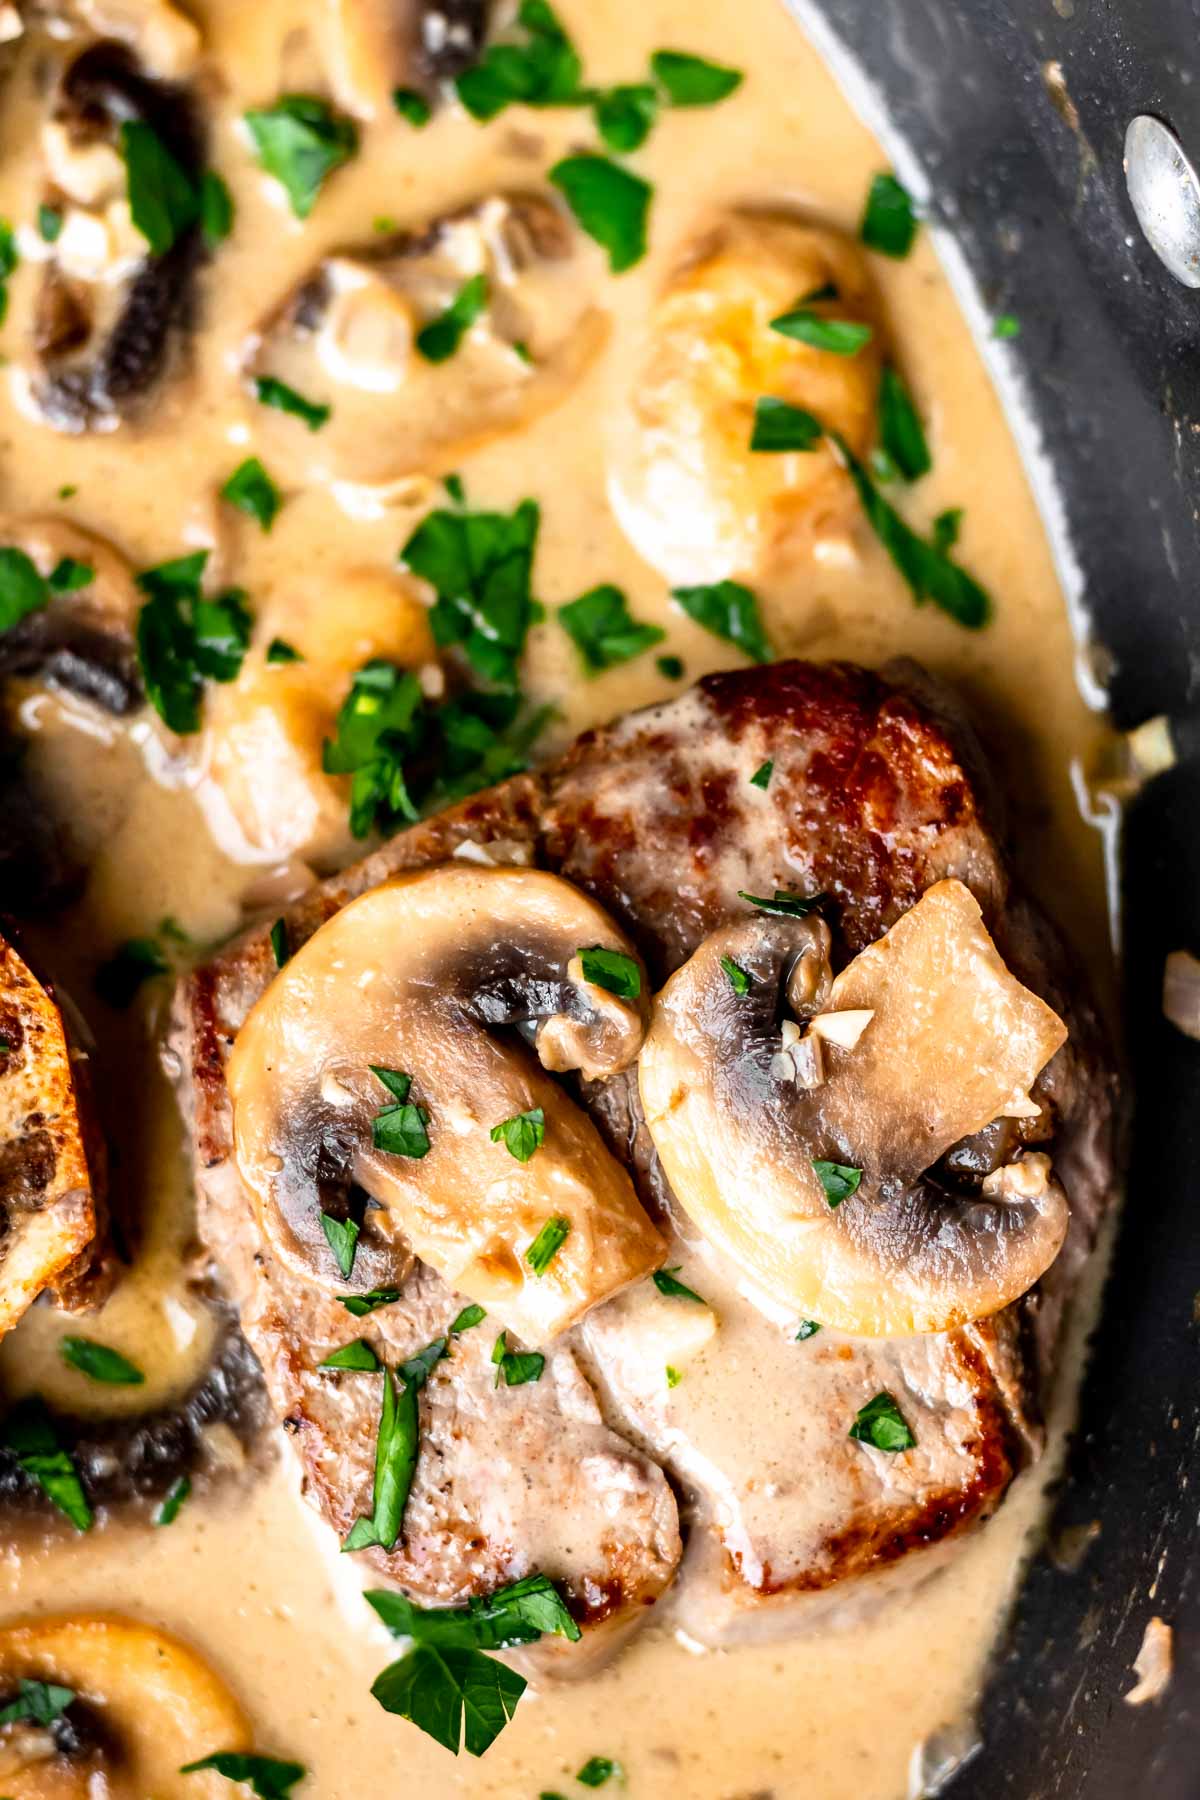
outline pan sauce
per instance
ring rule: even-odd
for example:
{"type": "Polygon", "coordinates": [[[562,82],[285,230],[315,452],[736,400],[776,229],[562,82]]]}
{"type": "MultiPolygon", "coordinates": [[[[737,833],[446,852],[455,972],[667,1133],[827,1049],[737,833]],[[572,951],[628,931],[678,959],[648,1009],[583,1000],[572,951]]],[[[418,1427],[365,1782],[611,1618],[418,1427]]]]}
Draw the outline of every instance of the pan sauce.
{"type": "MultiPolygon", "coordinates": [[[[590,1754],[619,1757],[632,1795],[887,1800],[920,1789],[920,1748],[967,1717],[1062,1438],[1073,1382],[1062,1379],[1050,1452],[984,1530],[914,1596],[864,1619],[848,1615],[794,1643],[703,1654],[651,1626],[610,1669],[582,1685],[531,1693],[484,1761],[458,1760],[374,1705],[367,1688],[390,1653],[329,1533],[301,1503],[287,1458],[193,1499],[168,1531],[112,1523],[83,1539],[9,1543],[0,1558],[3,1615],[114,1605],[183,1634],[209,1655],[254,1717],[259,1748],[303,1762],[311,1773],[299,1792],[336,1800],[373,1791],[382,1775],[418,1795],[526,1796],[562,1788],[590,1754]]],[[[582,129],[571,111],[504,115],[488,128],[452,113],[419,134],[390,115],[366,130],[361,155],[331,180],[302,228],[249,158],[234,124],[243,110],[312,79],[295,44],[288,0],[213,0],[196,8],[217,70],[212,154],[235,194],[237,226],[205,279],[193,375],[165,392],[139,431],[69,440],[39,425],[0,387],[0,504],[10,513],[52,510],[61,486],[77,487],[68,516],[114,539],[139,568],[214,541],[223,568],[275,622],[337,588],[352,568],[387,568],[421,508],[349,520],[328,491],[292,490],[270,536],[218,507],[213,494],[245,454],[271,455],[232,373],[249,329],[325,247],[367,237],[374,217],[423,218],[483,188],[534,182],[582,129]]],[[[758,584],[766,624],[780,653],[880,659],[910,653],[958,684],[1001,756],[1023,876],[1072,933],[1103,990],[1107,963],[1100,847],[1079,819],[1069,777],[1098,733],[1073,684],[1074,651],[1043,531],[999,405],[925,232],[906,262],[872,259],[896,346],[930,434],[934,466],[910,504],[917,523],[962,505],[961,560],[995,597],[995,623],[975,635],[912,603],[890,563],[865,533],[813,570],[758,584]]],[[[626,384],[646,309],[682,241],[722,201],[792,201],[853,232],[870,178],[887,162],[804,37],[774,0],[595,0],[562,6],[590,80],[624,80],[656,47],[679,46],[745,70],[743,89],[718,107],[666,117],[637,156],[655,191],[648,257],[602,290],[614,322],[608,345],[564,402],[523,430],[463,457],[459,466],[473,503],[507,509],[531,494],[544,508],[535,587],[551,608],[603,580],[625,588],[635,618],[663,625],[690,678],[740,659],[669,607],[664,583],[637,558],[606,506],[603,419],[626,384]]],[[[299,871],[224,855],[210,837],[194,772],[177,767],[71,703],[31,691],[21,702],[37,761],[92,863],[83,903],[36,940],[50,973],[86,999],[98,957],[171,915],[202,945],[298,889],[299,871]]],[[[119,1129],[118,1206],[143,1223],[135,1267],[103,1312],[81,1327],[131,1356],[147,1373],[147,1387],[104,1397],[133,1410],[180,1390],[205,1361],[207,1321],[183,1292],[190,1206],[179,1122],[158,1065],[153,1029],[136,1010],[120,1019],[96,1012],[101,1110],[119,1129]]],[[[557,749],[579,728],[670,692],[650,654],[584,682],[567,636],[551,622],[534,628],[526,658],[526,691],[561,710],[544,748],[557,749]]],[[[39,1306],[0,1349],[2,1384],[80,1408],[89,1398],[55,1354],[63,1320],[39,1306]]],[[[32,95],[19,78],[0,111],[0,217],[31,220],[38,192],[32,95]]],[[[732,1356],[713,1363],[711,1404],[731,1434],[754,1432],[754,1391],[770,1379],[732,1356]]],[[[28,323],[32,277],[18,273],[0,345],[14,351],[28,323]]],[[[733,1338],[742,1301],[729,1287],[717,1306],[733,1338]]]]}

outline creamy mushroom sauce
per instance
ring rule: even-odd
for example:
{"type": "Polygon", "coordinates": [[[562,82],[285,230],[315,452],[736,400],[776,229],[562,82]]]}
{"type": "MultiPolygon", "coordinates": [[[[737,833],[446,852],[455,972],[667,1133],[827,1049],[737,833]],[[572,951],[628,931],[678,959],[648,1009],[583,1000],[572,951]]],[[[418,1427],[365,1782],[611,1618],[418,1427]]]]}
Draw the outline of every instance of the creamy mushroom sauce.
{"type": "MultiPolygon", "coordinates": [[[[84,1538],[9,1541],[0,1559],[4,1614],[114,1606],[182,1633],[210,1656],[252,1714],[260,1748],[304,1762],[311,1774],[300,1792],[333,1800],[374,1791],[382,1776],[418,1795],[526,1796],[561,1788],[592,1753],[621,1759],[632,1795],[888,1800],[920,1789],[921,1743],[970,1744],[969,1714],[1061,1441],[1073,1380],[1064,1378],[1049,1455],[952,1565],[899,1605],[859,1620],[849,1594],[843,1618],[796,1642],[705,1654],[651,1625],[608,1670],[583,1684],[530,1693],[484,1761],[453,1760],[417,1730],[381,1712],[367,1691],[390,1651],[329,1531],[302,1504],[286,1453],[195,1496],[168,1530],[111,1522],[84,1538]]],[[[326,247],[369,238],[376,216],[417,221],[488,188],[537,184],[552,160],[593,134],[574,111],[508,112],[486,128],[451,108],[421,133],[392,115],[366,128],[360,156],[331,178],[303,227],[250,157],[237,124],[242,110],[317,79],[296,36],[292,0],[212,0],[197,6],[211,56],[212,153],[237,202],[236,229],[203,276],[193,372],[164,392],[140,428],[71,440],[33,421],[0,384],[0,503],[10,515],[60,508],[72,520],[112,537],[139,568],[203,544],[277,630],[315,604],[334,610],[351,570],[385,571],[435,490],[429,485],[353,519],[327,490],[293,488],[270,536],[214,501],[219,483],[279,425],[246,400],[235,375],[247,334],[326,247]]],[[[1071,780],[1100,729],[1077,695],[1068,622],[1034,501],[992,386],[925,231],[907,261],[872,260],[894,341],[930,431],[934,468],[909,503],[917,522],[962,505],[961,560],[995,596],[995,623],[974,635],[912,601],[864,527],[829,544],[819,562],[756,584],[779,653],[878,660],[910,653],[959,685],[1002,760],[1021,870],[1108,985],[1101,849],[1078,815],[1071,780]]],[[[459,463],[473,504],[509,508],[528,494],[544,507],[534,587],[551,608],[603,580],[625,588],[635,618],[663,623],[691,678],[740,658],[680,615],[622,535],[606,503],[604,422],[626,382],[648,306],[684,239],[722,202],[796,202],[853,233],[870,178],[887,160],[794,22],[774,0],[564,1],[563,12],[593,81],[627,80],[656,47],[682,47],[744,69],[743,89],[720,107],[666,115],[636,160],[655,188],[647,259],[600,289],[613,323],[608,344],[566,400],[522,431],[477,449],[459,463]]],[[[129,731],[32,687],[17,697],[36,758],[92,867],[80,906],[32,937],[54,977],[88,1001],[94,963],[116,943],[173,915],[198,944],[210,944],[303,886],[302,869],[226,855],[208,832],[194,771],[165,755],[143,718],[129,731]]],[[[183,1284],[192,1238],[181,1126],[159,1067],[153,999],[119,1019],[96,1008],[101,1108],[117,1134],[119,1206],[142,1223],[134,1267],[88,1331],[131,1355],[149,1376],[145,1389],[106,1391],[105,1406],[137,1409],[180,1390],[204,1364],[208,1324],[183,1284]]],[[[543,747],[553,751],[581,727],[670,692],[651,654],[584,681],[567,635],[550,618],[530,634],[526,689],[561,709],[543,747]]],[[[728,1348],[703,1367],[712,1415],[727,1432],[753,1436],[763,1393],[779,1408],[779,1387],[737,1351],[740,1297],[712,1279],[728,1348]]],[[[55,1355],[63,1319],[39,1305],[0,1349],[2,1383],[81,1408],[95,1401],[55,1355]]],[[[30,225],[39,196],[34,105],[26,70],[6,90],[0,117],[0,215],[30,225]]],[[[0,346],[15,356],[28,326],[35,273],[27,264],[10,282],[12,303],[0,346]]]]}

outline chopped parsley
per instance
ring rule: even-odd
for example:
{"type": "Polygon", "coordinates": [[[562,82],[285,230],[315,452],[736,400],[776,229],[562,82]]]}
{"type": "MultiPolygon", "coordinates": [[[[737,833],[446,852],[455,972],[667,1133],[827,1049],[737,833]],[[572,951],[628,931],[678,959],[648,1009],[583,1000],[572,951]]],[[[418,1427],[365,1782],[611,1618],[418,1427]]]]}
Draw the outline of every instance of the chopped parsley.
{"type": "Polygon", "coordinates": [[[232,198],[227,184],[219,174],[212,170],[206,170],[202,178],[200,189],[200,218],[202,233],[210,250],[228,238],[232,230],[234,213],[232,198]]]}
{"type": "Polygon", "coordinates": [[[360,1225],[352,1219],[341,1220],[322,1210],[321,1217],[322,1229],[343,1278],[350,1279],[355,1258],[357,1242],[361,1229],[360,1225]]]}
{"type": "Polygon", "coordinates": [[[608,148],[619,154],[627,154],[639,148],[651,131],[657,115],[659,102],[657,90],[651,84],[638,83],[618,85],[597,93],[593,101],[593,114],[598,132],[608,148]]]}
{"type": "Polygon", "coordinates": [[[585,97],[580,88],[582,64],[557,16],[545,0],[522,0],[516,22],[526,35],[525,43],[491,45],[480,60],[456,79],[457,96],[469,114],[479,122],[487,122],[513,103],[541,106],[582,103],[585,97]]]}
{"type": "Polygon", "coordinates": [[[564,1216],[553,1216],[546,1221],[525,1253],[525,1260],[538,1278],[543,1275],[569,1235],[571,1223],[564,1216]]]}
{"type": "Polygon", "coordinates": [[[858,1191],[862,1178],[863,1170],[831,1161],[813,1158],[811,1163],[823,1189],[829,1208],[834,1209],[858,1191]]]}
{"type": "Polygon", "coordinates": [[[534,614],[530,582],[541,511],[535,502],[526,499],[511,514],[434,510],[421,522],[400,551],[400,562],[434,588],[438,597],[429,618],[438,646],[460,645],[471,667],[485,680],[510,689],[517,686],[517,664],[534,614]]]}
{"type": "Polygon", "coordinates": [[[436,364],[449,360],[458,349],[465,334],[488,305],[489,287],[486,275],[478,272],[463,283],[454,299],[444,311],[424,325],[415,338],[416,349],[425,360],[436,364]]]}
{"type": "Polygon", "coordinates": [[[64,556],[55,565],[47,578],[50,589],[56,593],[76,592],[91,584],[95,577],[95,570],[91,565],[69,556],[64,556]]]}
{"type": "Polygon", "coordinates": [[[451,1335],[456,1335],[481,1323],[486,1316],[486,1311],[482,1306],[472,1302],[460,1312],[450,1326],[451,1335]]]}
{"type": "Polygon", "coordinates": [[[371,1517],[359,1517],[345,1540],[343,1551],[352,1551],[375,1545],[391,1552],[399,1536],[403,1515],[416,1465],[419,1443],[418,1383],[407,1379],[398,1388],[392,1370],[383,1368],[383,1397],[377,1440],[371,1517]]]}
{"type": "Polygon", "coordinates": [[[682,678],[685,672],[685,667],[682,659],[674,655],[664,655],[656,659],[656,667],[658,671],[665,679],[674,681],[682,678]]]}
{"type": "Polygon", "coordinates": [[[395,1303],[401,1296],[401,1289],[388,1287],[381,1287],[360,1295],[337,1296],[340,1304],[354,1317],[364,1317],[378,1307],[395,1303]]]}
{"type": "Polygon", "coordinates": [[[67,1365],[97,1382],[110,1385],[142,1385],[145,1379],[143,1372],[116,1350],[83,1336],[65,1336],[60,1341],[59,1348],[62,1359],[67,1365]]]}
{"type": "MultiPolygon", "coordinates": [[[[577,1773],[576,1780],[583,1786],[594,1789],[603,1786],[614,1776],[619,1779],[623,1773],[620,1763],[611,1758],[600,1756],[592,1756],[577,1773]]],[[[668,1377],[675,1375],[675,1381],[671,1381],[670,1385],[675,1385],[679,1378],[675,1371],[668,1369],[668,1377]]]]}
{"type": "Polygon", "coordinates": [[[94,1522],[93,1512],[84,1490],[75,1462],[59,1441],[49,1411],[39,1396],[31,1396],[17,1404],[0,1427],[0,1446],[10,1452],[23,1470],[81,1533],[89,1530],[94,1522]]]}
{"type": "Polygon", "coordinates": [[[665,1296],[683,1299],[701,1304],[707,1304],[698,1293],[675,1278],[681,1265],[675,1265],[674,1268],[656,1270],[651,1278],[659,1292],[665,1296]]]}
{"type": "Polygon", "coordinates": [[[266,652],[265,658],[267,665],[284,665],[300,662],[304,659],[291,643],[280,637],[276,637],[271,640],[266,652]]]}
{"type": "Polygon", "coordinates": [[[221,497],[259,523],[264,532],[269,532],[282,504],[280,492],[258,457],[251,457],[244,460],[220,489],[221,497]]]}
{"type": "Polygon", "coordinates": [[[126,167],[127,191],[132,223],[145,239],[152,256],[161,257],[200,220],[201,202],[198,187],[151,126],[139,119],[127,119],[120,126],[120,151],[126,167]]]}
{"type": "Polygon", "coordinates": [[[761,623],[756,595],[748,588],[733,580],[724,580],[718,583],[672,589],[672,595],[689,617],[705,629],[742,650],[753,662],[764,663],[772,660],[774,652],[761,623]]]}
{"type": "Polygon", "coordinates": [[[251,1753],[229,1752],[214,1752],[200,1760],[181,1766],[180,1773],[212,1771],[235,1783],[248,1783],[257,1800],[288,1800],[292,1788],[305,1777],[308,1770],[301,1764],[251,1753]]]}
{"type": "Polygon", "coordinates": [[[773,773],[774,765],[773,759],[768,759],[762,763],[750,778],[750,784],[764,791],[768,788],[773,773]]]}
{"type": "Polygon", "coordinates": [[[63,226],[63,215],[60,209],[47,203],[41,203],[37,210],[37,226],[39,234],[43,241],[51,244],[57,241],[63,226]]]}
{"type": "Polygon", "coordinates": [[[262,167],[283,185],[294,214],[303,220],[310,214],[326,177],[356,154],[359,132],[350,120],[335,113],[327,101],[307,94],[284,95],[270,108],[249,110],[244,116],[262,167]]]}
{"type": "Polygon", "coordinates": [[[490,1137],[492,1142],[502,1142],[513,1157],[521,1163],[527,1162],[544,1141],[545,1129],[544,1108],[537,1107],[518,1114],[491,1128],[490,1137]]]}
{"type": "Polygon", "coordinates": [[[286,921],[281,916],[272,926],[269,935],[269,942],[276,969],[282,969],[290,958],[290,951],[286,921]]]}
{"type": "Polygon", "coordinates": [[[0,1726],[29,1721],[37,1726],[48,1727],[58,1720],[77,1697],[73,1689],[56,1684],[21,1677],[18,1688],[18,1697],[0,1710],[0,1726]]]}
{"type": "Polygon", "coordinates": [[[191,1492],[191,1479],[186,1475],[181,1475],[169,1488],[154,1516],[154,1526],[166,1526],[174,1522],[191,1492]]]}
{"type": "Polygon", "coordinates": [[[926,541],[904,522],[894,507],[881,495],[870,476],[839,435],[831,434],[856,489],[869,524],[909,587],[918,605],[929,599],[962,626],[975,630],[987,623],[992,609],[988,593],[933,541],[926,541]]]}
{"type": "Polygon", "coordinates": [[[649,183],[606,157],[593,153],[580,153],[563,158],[549,170],[549,180],[560,191],[582,230],[606,250],[612,274],[624,272],[642,259],[646,250],[646,226],[652,191],[649,183]]]}
{"type": "Polygon", "coordinates": [[[112,956],[97,967],[93,984],[96,992],[105,1003],[116,1010],[126,1010],[144,982],[167,973],[170,968],[155,940],[150,938],[132,938],[119,945],[112,956]]]}
{"type": "Polygon", "coordinates": [[[641,994],[641,971],[635,959],[626,953],[597,946],[590,948],[581,948],[578,952],[584,979],[623,999],[635,999],[641,994]]]}
{"type": "Polygon", "coordinates": [[[671,1365],[666,1365],[665,1370],[666,1383],[668,1388],[673,1389],[678,1386],[682,1378],[678,1369],[671,1365]]]}
{"type": "Polygon", "coordinates": [[[310,431],[316,431],[324,425],[331,415],[332,408],[329,404],[310,401],[283,381],[272,376],[260,376],[255,379],[255,395],[260,403],[303,420],[310,431]]]}
{"type": "Polygon", "coordinates": [[[806,1341],[817,1334],[821,1329],[820,1324],[813,1320],[807,1319],[800,1322],[795,1335],[795,1341],[800,1342],[806,1341]]]}
{"type": "Polygon", "coordinates": [[[0,218],[0,325],[2,325],[7,314],[8,304],[7,278],[16,270],[20,260],[14,231],[9,220],[0,218]]]}
{"type": "Polygon", "coordinates": [[[885,1390],[878,1393],[859,1411],[848,1433],[850,1438],[873,1445],[877,1449],[893,1453],[907,1450],[915,1446],[916,1440],[893,1396],[885,1390]]]}
{"type": "Polygon", "coordinates": [[[790,891],[776,888],[772,897],[754,895],[743,890],[738,890],[738,896],[762,911],[771,915],[803,918],[819,907],[825,897],[822,893],[812,896],[802,896],[790,891]]]}
{"type": "Polygon", "coordinates": [[[139,611],[136,632],[138,657],[146,695],[170,729],[182,735],[199,731],[200,706],[205,678],[227,683],[237,678],[249,642],[252,621],[242,590],[230,589],[210,601],[202,596],[201,583],[209,552],[202,550],[146,570],[137,576],[137,586],[148,597],[139,611]]]}
{"type": "Polygon", "coordinates": [[[855,356],[873,337],[872,326],[859,321],[827,318],[804,306],[799,306],[772,319],[769,324],[772,330],[812,348],[845,357],[855,356]]]}
{"type": "Polygon", "coordinates": [[[757,400],[749,447],[752,452],[761,453],[806,452],[812,450],[822,435],[821,424],[811,412],[776,397],[764,396],[757,400]]]}
{"type": "Polygon", "coordinates": [[[406,1073],[370,1064],[371,1070],[392,1096],[392,1103],[379,1111],[372,1121],[372,1139],[374,1148],[386,1154],[397,1155],[416,1160],[424,1157],[431,1148],[426,1129],[429,1118],[428,1111],[408,1101],[412,1078],[406,1073]]]}
{"type": "Polygon", "coordinates": [[[963,514],[963,507],[946,509],[934,518],[931,533],[931,543],[934,549],[942,553],[949,551],[958,542],[963,514]]]}
{"type": "Polygon", "coordinates": [[[908,481],[914,481],[931,470],[932,461],[920,419],[906,385],[897,371],[889,365],[883,368],[879,393],[879,423],[882,448],[900,474],[908,481]]]}
{"type": "Polygon", "coordinates": [[[415,128],[420,129],[429,123],[431,116],[431,108],[428,101],[416,90],[408,87],[396,87],[392,93],[392,104],[397,113],[415,128]]]}
{"type": "Polygon", "coordinates": [[[351,774],[350,825],[354,837],[365,837],[382,814],[385,825],[397,817],[412,822],[419,815],[407,789],[401,758],[409,743],[424,699],[418,678],[410,671],[401,671],[393,664],[374,658],[355,674],[350,690],[337,715],[334,738],[324,740],[322,766],[327,774],[351,774]]]}
{"type": "Polygon", "coordinates": [[[605,583],[592,588],[575,600],[561,607],[557,614],[558,621],[579,649],[585,666],[590,672],[599,672],[631,659],[664,639],[665,633],[661,627],[636,622],[630,615],[626,595],[613,584],[605,583]]]}
{"type": "Polygon", "coordinates": [[[911,196],[892,173],[882,173],[875,176],[870,187],[860,228],[860,239],[870,248],[896,259],[904,259],[911,249],[918,229],[911,196]]]}
{"type": "Polygon", "coordinates": [[[998,340],[1010,340],[1020,335],[1021,327],[1021,322],[1016,316],[1010,313],[1005,313],[997,316],[993,322],[992,337],[998,340]]]}
{"type": "Polygon", "coordinates": [[[365,1596],[392,1635],[444,1647],[470,1647],[488,1651],[536,1641],[542,1635],[555,1634],[577,1642],[581,1634],[555,1585],[544,1575],[535,1573],[482,1599],[472,1599],[466,1607],[422,1609],[394,1590],[368,1591],[365,1596]]]}
{"type": "Polygon", "coordinates": [[[753,981],[748,972],[733,959],[728,956],[722,956],[719,964],[726,975],[733,990],[740,998],[748,994],[753,981]]]}
{"type": "Polygon", "coordinates": [[[537,1352],[515,1352],[508,1349],[507,1342],[507,1333],[502,1331],[496,1339],[491,1356],[492,1363],[498,1367],[494,1386],[499,1387],[502,1381],[510,1388],[539,1380],[544,1368],[545,1356],[537,1352]]]}
{"type": "Polygon", "coordinates": [[[455,472],[451,472],[444,477],[442,485],[453,502],[458,506],[463,506],[466,502],[466,491],[461,475],[455,472]]]}
{"type": "Polygon", "coordinates": [[[6,632],[26,616],[45,607],[49,599],[49,586],[27,554],[14,546],[0,548],[0,633],[6,632]]]}
{"type": "Polygon", "coordinates": [[[414,1356],[401,1364],[400,1372],[405,1382],[415,1391],[424,1386],[435,1366],[448,1355],[448,1336],[440,1336],[432,1341],[414,1356]]]}
{"type": "Polygon", "coordinates": [[[665,91],[672,106],[681,108],[709,106],[718,103],[736,91],[744,79],[742,72],[687,53],[661,49],[652,54],[650,61],[653,75],[665,91]]]}
{"type": "Polygon", "coordinates": [[[317,1366],[323,1369],[338,1369],[374,1373],[378,1372],[382,1366],[374,1349],[367,1340],[360,1338],[343,1346],[321,1361],[317,1366]]]}

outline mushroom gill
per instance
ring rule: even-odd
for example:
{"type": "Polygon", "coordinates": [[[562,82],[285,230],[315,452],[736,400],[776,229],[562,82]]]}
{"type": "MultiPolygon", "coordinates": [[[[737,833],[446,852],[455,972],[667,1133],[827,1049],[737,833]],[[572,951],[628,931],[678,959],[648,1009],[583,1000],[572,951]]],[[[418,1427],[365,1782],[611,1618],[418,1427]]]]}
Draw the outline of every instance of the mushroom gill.
{"type": "Polygon", "coordinates": [[[608,1152],[590,1120],[546,1070],[603,1078],[630,1067],[642,1045],[647,1007],[644,973],[626,939],[593,901],[549,872],[451,864],[393,879],[350,903],[323,926],[280,971],[238,1034],[228,1069],[237,1161],[271,1245],[292,1268],[317,1283],[338,1282],[333,1243],[348,1219],[353,1226],[349,1285],[368,1287],[402,1279],[414,1254],[531,1343],[551,1339],[593,1305],[659,1265],[664,1244],[637,1201],[630,1177],[608,1152]],[[620,995],[589,977],[591,951],[620,971],[620,995]],[[556,1245],[546,1262],[529,1252],[548,1228],[556,1245]]]}
{"type": "Polygon", "coordinates": [[[810,921],[761,915],[715,931],[659,994],[638,1072],[647,1125],[673,1190],[697,1225],[774,1300],[824,1324],[867,1337],[937,1331],[989,1315],[1023,1294],[1055,1259],[1067,1229],[1068,1205],[1044,1155],[1027,1155],[992,1171],[973,1195],[952,1194],[927,1173],[949,1149],[1008,1114],[1015,1096],[1024,1096],[1067,1035],[1057,1015],[1009,973],[984,927],[977,903],[963,883],[940,881],[879,940],[858,955],[832,982],[825,1014],[870,1013],[845,1034],[821,1035],[821,1074],[810,1087],[797,1080],[796,1049],[809,1041],[780,1008],[798,952],[811,946],[810,921]],[[742,969],[750,984],[742,995],[729,979],[721,959],[742,969]]]}

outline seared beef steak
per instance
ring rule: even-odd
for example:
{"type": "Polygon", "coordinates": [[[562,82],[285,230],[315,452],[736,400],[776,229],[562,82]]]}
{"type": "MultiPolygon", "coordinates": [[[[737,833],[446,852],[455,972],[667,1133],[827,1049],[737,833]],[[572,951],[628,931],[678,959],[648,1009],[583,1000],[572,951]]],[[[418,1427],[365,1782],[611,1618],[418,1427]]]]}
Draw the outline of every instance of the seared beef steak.
{"type": "MultiPolygon", "coordinates": [[[[806,1423],[799,1438],[762,1408],[752,1447],[714,1429],[699,1367],[666,1397],[661,1368],[636,1355],[646,1283],[588,1315],[580,1346],[611,1416],[641,1442],[638,1450],[602,1424],[568,1336],[553,1347],[540,1383],[498,1392],[489,1382],[490,1326],[463,1335],[424,1392],[421,1453],[401,1543],[380,1567],[424,1601],[462,1599],[538,1567],[567,1584],[581,1615],[631,1625],[670,1581],[677,1557],[676,1519],[658,1460],[685,1486],[693,1522],[683,1606],[688,1628],[713,1640],[742,1634],[752,1619],[787,1622],[794,1598],[884,1570],[916,1547],[938,1544],[990,1512],[1038,1440],[1038,1402],[1067,1282],[1094,1236],[1112,1181],[1113,1082],[1093,1015],[1050,930],[1012,890],[974,744],[920,674],[789,663],[708,678],[686,696],[584,735],[557,766],[512,780],[400,835],[296,904],[285,921],[293,950],[349,899],[394,874],[458,855],[550,867],[592,894],[637,943],[656,983],[678,968],[713,928],[746,910],[737,890],[826,892],[838,964],[880,936],[936,881],[952,876],[969,885],[1013,974],[1056,1007],[1072,1034],[1033,1089],[1041,1115],[1012,1124],[1015,1142],[1046,1141],[1073,1206],[1069,1245],[1037,1295],[991,1320],[951,1333],[879,1343],[825,1335],[797,1344],[778,1322],[743,1306],[727,1329],[754,1383],[785,1389],[806,1423]],[[883,1388],[895,1394],[917,1437],[916,1448],[893,1458],[846,1436],[856,1410],[883,1388]],[[768,760],[774,769],[765,790],[749,779],[768,760]]],[[[225,1063],[240,1023],[275,973],[266,924],[190,976],[181,993],[178,1045],[193,1120],[202,1230],[227,1271],[277,1409],[295,1435],[315,1500],[339,1531],[368,1508],[377,1383],[315,1371],[331,1346],[357,1335],[333,1298],[285,1272],[262,1239],[233,1158],[225,1063]]],[[[585,1085],[582,1097],[654,1211],[691,1249],[694,1235],[666,1187],[640,1116],[635,1078],[585,1085]]],[[[362,1322],[392,1362],[444,1331],[456,1302],[420,1268],[398,1301],[362,1322]]],[[[947,1161],[946,1181],[970,1183],[1009,1151],[980,1140],[947,1161]]],[[[723,1283],[733,1320],[733,1272],[713,1268],[710,1287],[719,1322],[723,1283]]]]}

